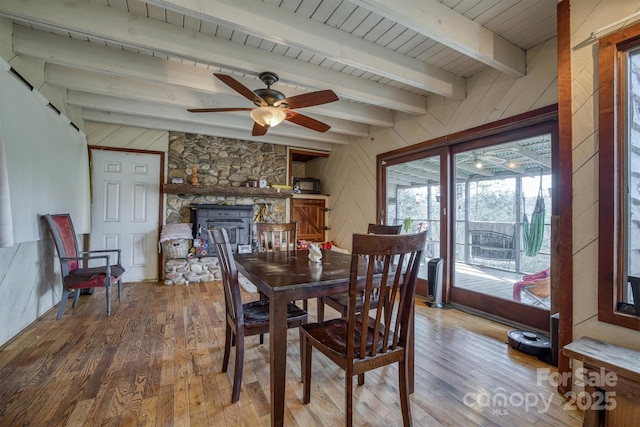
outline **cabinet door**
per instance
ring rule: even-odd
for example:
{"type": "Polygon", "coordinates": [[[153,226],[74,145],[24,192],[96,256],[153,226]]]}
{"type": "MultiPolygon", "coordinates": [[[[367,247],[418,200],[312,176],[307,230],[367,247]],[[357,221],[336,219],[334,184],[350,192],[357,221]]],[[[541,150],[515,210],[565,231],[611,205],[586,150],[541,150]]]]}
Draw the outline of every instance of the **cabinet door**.
{"type": "Polygon", "coordinates": [[[292,199],[292,212],[291,216],[292,220],[298,223],[298,231],[297,235],[299,240],[318,241],[325,241],[325,200],[321,199],[297,199],[292,199]]]}

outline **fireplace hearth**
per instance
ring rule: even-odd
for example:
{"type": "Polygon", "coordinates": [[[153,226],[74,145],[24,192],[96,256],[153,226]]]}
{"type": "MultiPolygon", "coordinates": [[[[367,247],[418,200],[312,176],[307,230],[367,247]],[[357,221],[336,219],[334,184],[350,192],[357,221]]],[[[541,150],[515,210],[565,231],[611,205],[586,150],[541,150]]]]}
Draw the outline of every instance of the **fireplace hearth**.
{"type": "Polygon", "coordinates": [[[239,245],[251,247],[252,243],[253,213],[253,205],[228,205],[206,204],[191,204],[191,221],[193,225],[194,236],[199,236],[207,241],[208,248],[206,256],[216,256],[212,242],[208,242],[208,238],[207,229],[222,228],[226,229],[233,252],[237,254],[239,245]]]}

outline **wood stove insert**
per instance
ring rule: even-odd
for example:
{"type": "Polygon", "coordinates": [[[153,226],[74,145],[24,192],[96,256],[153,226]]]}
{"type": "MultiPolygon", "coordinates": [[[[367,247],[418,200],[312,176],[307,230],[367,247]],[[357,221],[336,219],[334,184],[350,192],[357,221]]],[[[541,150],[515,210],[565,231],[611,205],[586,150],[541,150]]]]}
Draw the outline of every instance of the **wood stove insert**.
{"type": "Polygon", "coordinates": [[[252,248],[253,205],[227,205],[205,204],[191,204],[191,221],[193,225],[194,236],[198,236],[206,241],[208,246],[207,256],[216,256],[214,245],[208,242],[207,229],[222,228],[226,229],[227,231],[233,252],[237,254],[239,245],[247,245],[252,248]]]}

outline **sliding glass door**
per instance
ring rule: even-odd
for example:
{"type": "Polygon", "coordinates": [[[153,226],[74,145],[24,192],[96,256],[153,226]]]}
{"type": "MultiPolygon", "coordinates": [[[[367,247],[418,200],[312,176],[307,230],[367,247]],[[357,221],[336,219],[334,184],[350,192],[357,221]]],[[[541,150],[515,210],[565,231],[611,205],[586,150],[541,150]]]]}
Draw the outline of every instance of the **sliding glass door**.
{"type": "Polygon", "coordinates": [[[443,222],[442,217],[446,200],[442,195],[446,185],[442,178],[442,170],[446,163],[445,150],[434,150],[417,159],[412,156],[395,159],[385,163],[385,169],[386,179],[383,214],[385,224],[394,225],[402,224],[402,233],[411,233],[423,231],[427,231],[427,241],[424,251],[425,256],[423,260],[418,279],[418,294],[427,297],[427,264],[429,259],[440,257],[442,249],[443,222]]]}
{"type": "Polygon", "coordinates": [[[552,229],[553,186],[552,161],[556,131],[555,121],[550,121],[500,134],[448,141],[435,148],[418,147],[414,150],[402,150],[400,154],[380,155],[379,180],[380,217],[388,224],[402,224],[404,233],[427,230],[428,236],[417,294],[428,296],[428,261],[434,258],[444,258],[443,299],[447,302],[541,329],[548,329],[551,300],[552,229]]]}
{"type": "Polygon", "coordinates": [[[462,144],[452,147],[452,166],[455,182],[452,200],[452,228],[451,239],[453,248],[450,301],[500,317],[528,324],[532,316],[548,325],[548,311],[550,307],[551,227],[552,188],[551,161],[551,133],[545,133],[498,144],[480,146],[473,144],[462,144]]]}

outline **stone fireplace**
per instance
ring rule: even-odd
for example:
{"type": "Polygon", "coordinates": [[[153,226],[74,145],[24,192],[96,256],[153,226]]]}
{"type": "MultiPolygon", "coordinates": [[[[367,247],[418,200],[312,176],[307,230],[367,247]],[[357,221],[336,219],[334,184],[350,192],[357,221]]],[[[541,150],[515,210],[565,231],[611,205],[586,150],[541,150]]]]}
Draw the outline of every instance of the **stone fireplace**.
{"type": "MultiPolygon", "coordinates": [[[[201,135],[171,132],[169,136],[168,167],[167,182],[171,182],[172,178],[181,178],[185,184],[190,184],[193,167],[197,167],[199,185],[204,186],[215,185],[233,187],[245,187],[246,183],[265,178],[269,184],[286,184],[287,162],[287,151],[284,145],[271,144],[201,135]]],[[[215,205],[252,206],[251,219],[264,212],[263,222],[285,222],[287,217],[287,204],[285,199],[251,195],[231,196],[192,194],[167,194],[166,223],[194,223],[192,216],[192,205],[215,205]]]]}
{"type": "Polygon", "coordinates": [[[213,228],[225,229],[228,235],[231,247],[234,253],[238,253],[238,246],[253,247],[253,205],[229,205],[207,204],[196,204],[191,206],[192,210],[191,221],[194,231],[194,236],[200,236],[206,241],[208,250],[206,256],[216,256],[212,242],[208,242],[208,234],[205,230],[213,228]]]}
{"type": "MultiPolygon", "coordinates": [[[[269,185],[286,183],[287,161],[286,146],[191,134],[171,132],[169,136],[168,167],[167,183],[171,183],[172,178],[180,178],[186,184],[184,193],[166,193],[166,223],[191,223],[194,229],[194,238],[207,237],[207,233],[198,233],[199,229],[213,226],[227,228],[231,239],[235,240],[235,251],[238,244],[251,244],[255,233],[254,218],[267,222],[284,222],[287,218],[287,198],[272,197],[252,188],[245,188],[246,183],[265,178],[269,185]],[[213,194],[202,190],[212,186],[235,187],[238,191],[227,192],[234,195],[213,194]],[[190,187],[194,165],[197,171],[199,187],[190,187]],[[235,218],[229,215],[234,212],[238,214],[235,218]],[[189,191],[189,187],[196,189],[200,191],[189,191]]],[[[209,256],[166,260],[164,267],[164,277],[166,285],[194,283],[220,279],[216,258],[209,256]]],[[[214,251],[210,244],[207,253],[214,251]]]]}

